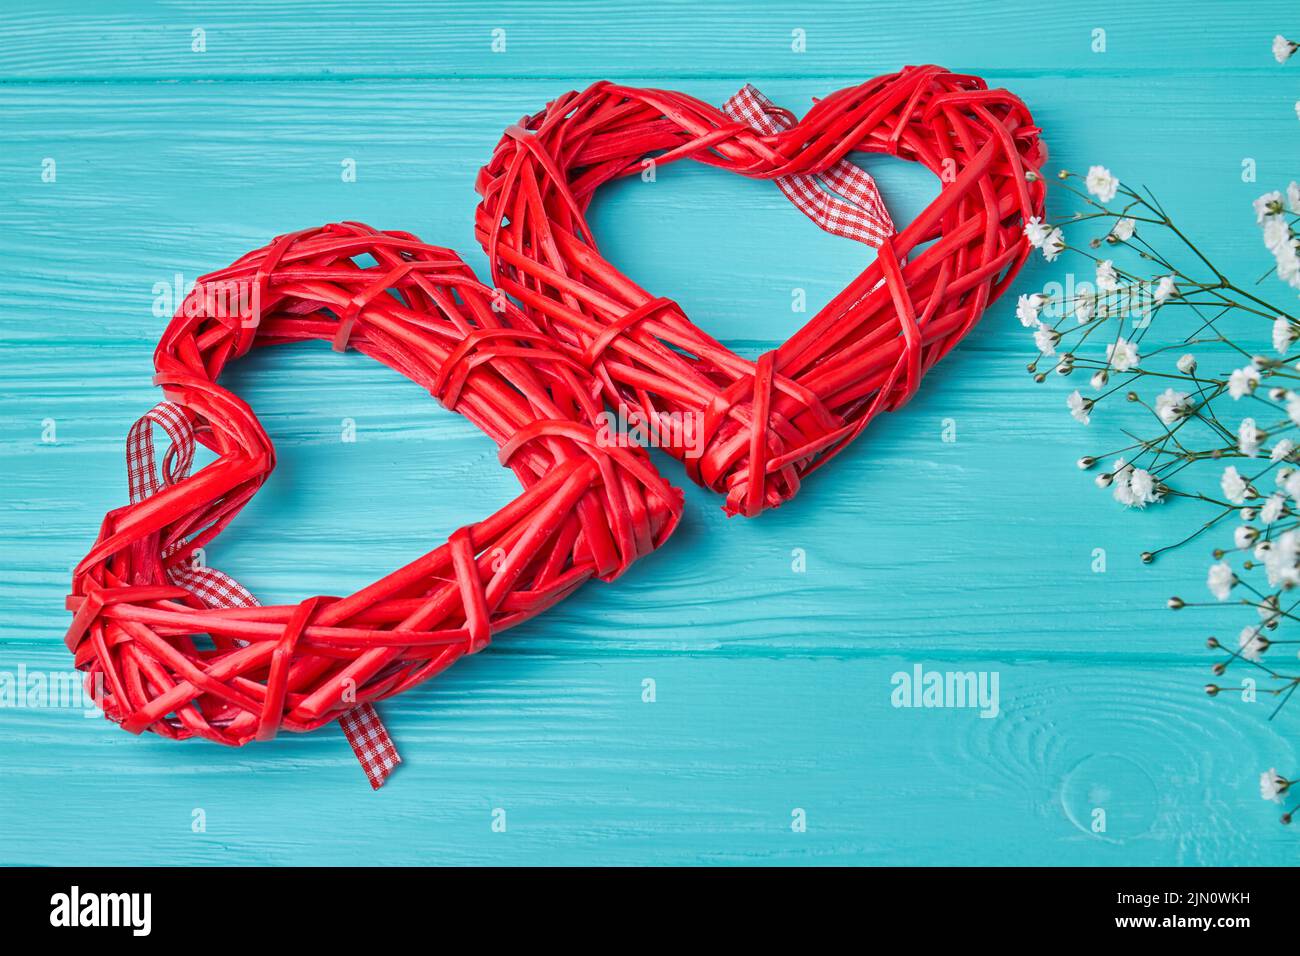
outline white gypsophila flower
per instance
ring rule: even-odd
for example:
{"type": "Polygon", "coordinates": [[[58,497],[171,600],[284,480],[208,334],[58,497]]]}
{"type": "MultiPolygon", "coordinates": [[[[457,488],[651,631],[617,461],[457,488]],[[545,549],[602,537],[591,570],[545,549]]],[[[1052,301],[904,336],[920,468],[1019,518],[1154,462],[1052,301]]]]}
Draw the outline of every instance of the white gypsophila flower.
{"type": "Polygon", "coordinates": [[[1080,391],[1076,389],[1067,397],[1067,406],[1073,419],[1085,425],[1089,424],[1092,402],[1082,397],[1080,391]]]}
{"type": "Polygon", "coordinates": [[[1239,399],[1253,391],[1260,379],[1259,370],[1252,364],[1239,369],[1234,370],[1229,377],[1229,393],[1234,400],[1239,399]]]}
{"type": "Polygon", "coordinates": [[[1132,218],[1125,217],[1118,220],[1112,229],[1110,235],[1120,241],[1128,241],[1134,235],[1136,227],[1136,221],[1132,218]]]}
{"type": "Polygon", "coordinates": [[[1084,289],[1076,292],[1074,311],[1077,321],[1081,324],[1090,320],[1096,313],[1096,295],[1090,290],[1084,289]]]}
{"type": "MultiPolygon", "coordinates": [[[[1117,459],[1107,482],[1112,485],[1112,493],[1115,500],[1126,507],[1144,508],[1147,504],[1161,500],[1154,478],[1147,470],[1134,468],[1123,459],[1117,459]]],[[[1106,483],[1098,480],[1099,487],[1105,487],[1106,483]]]]}
{"type": "Polygon", "coordinates": [[[1044,324],[1040,324],[1033,337],[1036,345],[1043,356],[1055,356],[1055,347],[1060,338],[1059,334],[1044,324]]]}
{"type": "Polygon", "coordinates": [[[1169,427],[1187,415],[1191,411],[1190,393],[1176,391],[1172,387],[1167,389],[1155,398],[1155,408],[1158,416],[1162,422],[1169,427]]]}
{"type": "Polygon", "coordinates": [[[1018,299],[1016,309],[1016,314],[1023,326],[1027,328],[1032,328],[1037,326],[1041,309],[1045,299],[1041,294],[1021,294],[1018,299]]]}
{"type": "Polygon", "coordinates": [[[1300,183],[1293,181],[1288,185],[1286,192],[1287,204],[1290,212],[1300,215],[1300,183]]]}
{"type": "Polygon", "coordinates": [[[1053,227],[1044,240],[1041,248],[1046,261],[1052,262],[1056,260],[1066,247],[1066,241],[1062,230],[1058,227],[1053,227]]]}
{"type": "Polygon", "coordinates": [[[1096,273],[1096,286],[1099,291],[1104,292],[1116,291],[1119,287],[1118,275],[1111,260],[1103,260],[1098,263],[1096,273]]]}
{"type": "Polygon", "coordinates": [[[1085,184],[1088,192],[1095,196],[1103,203],[1107,203],[1113,200],[1118,190],[1120,183],[1118,179],[1112,175],[1108,169],[1099,165],[1091,166],[1085,178],[1085,184]]]}
{"type": "Polygon", "coordinates": [[[1159,279],[1153,294],[1153,297],[1156,303],[1163,303],[1172,296],[1176,295],[1177,291],[1175,280],[1173,275],[1166,275],[1159,279]]]}
{"type": "Polygon", "coordinates": [[[1284,356],[1289,350],[1294,338],[1294,334],[1289,320],[1283,316],[1279,316],[1272,324],[1272,341],[1275,351],[1284,356]]]}
{"type": "Polygon", "coordinates": [[[1300,499],[1300,472],[1293,468],[1288,467],[1280,470],[1275,479],[1277,485],[1291,500],[1300,499]]]}
{"type": "Polygon", "coordinates": [[[1033,248],[1042,248],[1044,243],[1052,231],[1051,225],[1042,222],[1040,217],[1035,216],[1030,218],[1024,225],[1024,234],[1033,248]]]}
{"type": "Polygon", "coordinates": [[[1300,571],[1297,567],[1297,560],[1300,555],[1300,538],[1295,531],[1287,531],[1278,537],[1264,552],[1262,558],[1270,586],[1276,588],[1300,584],[1300,571]]]}
{"type": "Polygon", "coordinates": [[[1264,194],[1253,201],[1253,205],[1257,219],[1257,224],[1262,226],[1267,217],[1281,214],[1283,210],[1283,198],[1281,192],[1275,190],[1264,194]]]}
{"type": "Polygon", "coordinates": [[[1207,578],[1207,585],[1211,593],[1221,602],[1229,597],[1231,589],[1236,583],[1235,575],[1230,565],[1222,561],[1210,566],[1207,578]]]}
{"type": "Polygon", "coordinates": [[[1197,366],[1196,357],[1189,353],[1180,357],[1176,364],[1177,370],[1186,375],[1193,374],[1197,366]]]}
{"type": "Polygon", "coordinates": [[[1287,406],[1287,413],[1289,418],[1293,424],[1300,425],[1300,394],[1290,391],[1286,392],[1287,406]]]}
{"type": "Polygon", "coordinates": [[[1129,478],[1129,507],[1145,508],[1146,504],[1156,502],[1161,498],[1157,490],[1154,478],[1149,471],[1142,469],[1132,469],[1129,478]]]}
{"type": "Polygon", "coordinates": [[[1260,519],[1266,524],[1272,524],[1280,518],[1285,508],[1286,500],[1285,496],[1279,493],[1273,493],[1266,501],[1260,510],[1260,519]]]}
{"type": "Polygon", "coordinates": [[[1113,483],[1112,492],[1113,498],[1120,504],[1126,507],[1134,507],[1135,500],[1130,485],[1130,480],[1128,474],[1124,474],[1116,477],[1113,483]]]}
{"type": "Polygon", "coordinates": [[[1107,363],[1118,372],[1126,372],[1138,365],[1140,358],[1135,344],[1125,339],[1121,336],[1113,343],[1107,344],[1107,363]]]}
{"type": "Polygon", "coordinates": [[[1272,52],[1275,59],[1279,64],[1283,64],[1296,52],[1297,46],[1296,42],[1291,41],[1279,34],[1274,37],[1272,44],[1272,52]]]}
{"type": "Polygon", "coordinates": [[[1284,251],[1284,247],[1291,242],[1291,231],[1284,215],[1270,215],[1265,218],[1262,228],[1262,235],[1265,246],[1275,257],[1284,251]]]}
{"type": "Polygon", "coordinates": [[[1249,457],[1257,457],[1259,452],[1260,433],[1253,418],[1247,417],[1240,422],[1238,430],[1238,447],[1241,453],[1249,457]]]}
{"type": "Polygon", "coordinates": [[[1244,504],[1249,491],[1248,483],[1238,472],[1234,466],[1226,466],[1221,479],[1221,489],[1228,500],[1235,504],[1244,504]]]}
{"type": "Polygon", "coordinates": [[[1239,635],[1238,641],[1241,656],[1248,660],[1258,662],[1261,658],[1268,645],[1260,635],[1258,626],[1251,625],[1243,628],[1239,635]]]}
{"type": "Polygon", "coordinates": [[[1269,595],[1262,600],[1256,607],[1258,614],[1262,621],[1266,622],[1280,616],[1280,606],[1276,595],[1269,595]]]}
{"type": "Polygon", "coordinates": [[[1094,373],[1090,380],[1091,387],[1095,389],[1101,389],[1108,383],[1109,377],[1108,372],[1104,369],[1100,369],[1094,373]]]}
{"type": "Polygon", "coordinates": [[[1270,459],[1275,462],[1282,461],[1290,458],[1294,451],[1296,446],[1294,441],[1288,438],[1285,438],[1278,441],[1270,453],[1270,459]]]}
{"type": "Polygon", "coordinates": [[[1294,239],[1284,245],[1276,254],[1276,267],[1279,278],[1296,288],[1300,288],[1300,251],[1294,239]]]}
{"type": "Polygon", "coordinates": [[[1286,781],[1278,775],[1273,767],[1260,775],[1260,791],[1262,799],[1276,803],[1281,803],[1283,794],[1286,790],[1286,781]]]}
{"type": "Polygon", "coordinates": [[[1135,500],[1131,485],[1131,480],[1133,469],[1123,458],[1116,460],[1112,469],[1112,493],[1115,500],[1121,504],[1130,507],[1134,505],[1135,500]]]}
{"type": "Polygon", "coordinates": [[[1257,539],[1259,535],[1258,530],[1248,525],[1242,525],[1234,529],[1234,544],[1237,549],[1244,550],[1248,549],[1257,539]]]}

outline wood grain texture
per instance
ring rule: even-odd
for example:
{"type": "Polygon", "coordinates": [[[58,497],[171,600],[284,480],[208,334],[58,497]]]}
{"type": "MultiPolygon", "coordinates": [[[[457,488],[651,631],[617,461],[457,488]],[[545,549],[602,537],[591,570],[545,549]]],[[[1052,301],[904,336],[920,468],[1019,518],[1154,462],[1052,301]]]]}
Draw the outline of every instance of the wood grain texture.
{"type": "MultiPolygon", "coordinates": [[[[1203,587],[1203,550],[1143,568],[1135,556],[1187,523],[1175,505],[1124,516],[1072,466],[1084,440],[1063,411],[1064,382],[1034,389],[1023,371],[1033,351],[1004,300],[900,413],[886,417],[787,506],[752,522],[724,519],[718,500],[691,487],[680,533],[615,585],[594,585],[443,676],[381,708],[407,762],[380,793],[371,794],[337,730],[235,750],[133,737],[73,710],[0,709],[2,863],[1292,863],[1297,845],[1255,790],[1261,769],[1296,765],[1295,715],[1267,722],[1267,706],[1206,700],[1203,637],[1233,615],[1171,616],[1163,598],[1203,587]],[[999,672],[1001,716],[892,707],[890,677],[914,666],[999,672]],[[1095,805],[1107,807],[1108,833],[1088,830],[1095,805]],[[791,832],[791,809],[807,810],[808,833],[791,832]],[[490,830],[495,807],[507,809],[508,832],[490,830]],[[1107,573],[1092,573],[1093,549],[1107,549],[1107,573]],[[190,832],[193,809],[206,811],[207,832],[190,832]],[[656,680],[657,702],[641,702],[643,679],[656,680]],[[807,572],[791,572],[792,550],[806,552],[807,572]]],[[[1296,78],[1268,58],[1270,36],[1291,26],[1286,5],[1187,3],[1173,19],[1158,5],[852,4],[832,14],[790,4],[742,17],[720,3],[693,3],[673,12],[641,4],[243,4],[150,3],[114,12],[92,5],[19,5],[0,12],[0,337],[6,356],[0,368],[0,669],[65,670],[63,594],[105,511],[125,500],[122,436],[150,404],[155,284],[193,278],[289,229],[350,217],[456,248],[485,275],[471,232],[474,175],[508,122],[601,75],[679,88],[719,103],[747,79],[798,113],[815,97],[904,63],[932,60],[989,74],[1024,97],[1044,126],[1056,166],[1105,162],[1124,179],[1148,182],[1230,269],[1252,271],[1260,258],[1240,161],[1255,158],[1261,184],[1282,185],[1297,174],[1296,78]],[[508,53],[490,54],[490,29],[507,27],[508,53]],[[189,52],[191,27],[207,29],[208,53],[189,52]],[[789,52],[792,28],[809,30],[808,53],[789,52]],[[1108,53],[1089,51],[1092,28],[1108,30],[1108,53]],[[357,183],[341,182],[340,161],[357,161],[357,183]],[[57,160],[57,183],[40,181],[44,158],[57,160]]],[[[411,384],[360,356],[298,346],[252,355],[230,373],[277,443],[278,471],[207,558],[269,602],[352,591],[517,493],[490,441],[411,384]],[[357,442],[340,441],[342,419],[356,421],[357,442]]],[[[744,354],[758,355],[797,327],[790,291],[802,287],[813,310],[860,270],[869,251],[818,232],[770,187],[684,165],[604,190],[591,218],[611,259],[744,354]]],[[[935,192],[920,170],[869,160],[893,212],[906,222],[935,192]]],[[[1021,282],[1027,289],[1052,274],[1036,263],[1021,282]]],[[[659,467],[681,484],[681,468],[656,452],[659,467]]]]}
{"type": "Polygon", "coordinates": [[[210,79],[405,77],[467,78],[683,76],[698,77],[843,75],[874,65],[933,62],[981,72],[1097,72],[1100,66],[1090,47],[1093,28],[1108,31],[1106,69],[1153,73],[1268,68],[1267,44],[1294,10],[1278,0],[1250,4],[1248,13],[1205,0],[1173,11],[1167,4],[1143,2],[1050,5],[1020,0],[939,0],[924,4],[811,0],[743,4],[666,0],[652,4],[595,0],[556,0],[541,11],[527,0],[508,0],[486,4],[441,0],[383,0],[361,6],[342,0],[319,0],[308,7],[297,0],[227,0],[217,3],[171,0],[110,5],[93,0],[52,0],[11,10],[0,27],[0,76],[27,79],[210,79]],[[192,51],[194,29],[206,32],[206,52],[192,51]],[[805,31],[805,52],[792,50],[792,30],[805,31]],[[493,30],[505,30],[505,51],[493,52],[493,30]]]}

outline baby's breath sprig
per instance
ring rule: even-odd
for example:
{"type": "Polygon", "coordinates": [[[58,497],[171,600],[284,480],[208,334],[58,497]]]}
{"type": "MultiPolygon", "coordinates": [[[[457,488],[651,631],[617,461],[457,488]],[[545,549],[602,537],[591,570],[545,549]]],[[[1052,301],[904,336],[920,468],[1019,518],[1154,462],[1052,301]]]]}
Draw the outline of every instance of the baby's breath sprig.
{"type": "MultiPolygon", "coordinates": [[[[1300,688],[1300,669],[1281,665],[1300,642],[1276,637],[1282,623],[1300,618],[1300,531],[1300,308],[1279,306],[1263,296],[1258,286],[1271,276],[1300,290],[1300,184],[1256,199],[1254,216],[1275,264],[1250,287],[1229,277],[1174,221],[1150,190],[1127,188],[1104,167],[1094,166],[1084,175],[1060,171],[1061,189],[1076,199],[1077,210],[1060,224],[1031,219],[1024,228],[1030,243],[1051,262],[1068,253],[1089,263],[1083,280],[1072,273],[1017,301],[1016,316],[1031,331],[1039,354],[1027,369],[1040,384],[1052,372],[1089,379],[1065,399],[1071,416],[1085,426],[1106,417],[1124,437],[1112,448],[1080,457],[1079,467],[1088,471],[1107,461],[1094,481],[1128,509],[1181,499],[1197,504],[1201,516],[1182,538],[1141,554],[1144,563],[1215,532],[1232,537],[1216,549],[1206,583],[1217,601],[1236,599],[1256,612],[1231,648],[1210,637],[1208,647],[1224,655],[1212,667],[1217,681],[1232,667],[1249,669],[1251,691],[1276,697],[1270,720],[1300,688]],[[1091,225],[1093,235],[1081,244],[1074,237],[1091,225]]],[[[1271,768],[1261,776],[1261,795],[1280,802],[1300,788],[1271,768]]],[[[1211,698],[1225,692],[1219,682],[1205,686],[1211,698]]],[[[1177,610],[1195,605],[1174,597],[1168,607],[1177,610]]],[[[1298,803],[1282,815],[1288,823],[1298,803]]]]}

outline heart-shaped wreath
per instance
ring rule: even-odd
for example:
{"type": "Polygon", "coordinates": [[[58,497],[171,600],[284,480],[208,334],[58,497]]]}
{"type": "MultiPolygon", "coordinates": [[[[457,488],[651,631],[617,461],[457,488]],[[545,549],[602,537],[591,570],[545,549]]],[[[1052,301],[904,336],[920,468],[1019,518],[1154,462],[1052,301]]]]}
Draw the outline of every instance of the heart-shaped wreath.
{"type": "Polygon", "coordinates": [[[148,419],[133,428],[132,503],[107,514],[98,541],[74,573],[68,641],[78,667],[103,684],[103,711],[130,732],[151,731],[170,738],[203,737],[232,746],[273,737],[279,729],[308,732],[365,704],[412,687],[486,645],[492,635],[556,604],[592,576],[608,581],[667,539],[681,512],[681,493],[658,475],[643,450],[601,443],[599,388],[586,371],[513,306],[482,285],[454,252],[423,244],[409,234],[344,223],[287,235],[199,281],[163,335],[155,356],[156,380],[169,400],[150,415],[174,437],[160,481],[154,476],[148,419]],[[297,605],[259,606],[223,574],[190,565],[190,554],[216,537],[255,493],[274,467],[274,447],[248,404],[215,383],[228,361],[257,346],[311,339],[332,340],[340,350],[349,344],[418,383],[492,436],[525,489],[517,499],[486,519],[456,530],[447,542],[346,598],[313,597],[297,605]],[[218,457],[191,476],[191,433],[218,457]]]}
{"type": "Polygon", "coordinates": [[[1028,253],[1023,223],[1042,214],[1044,186],[1037,174],[1047,154],[1026,106],[1006,90],[989,90],[981,79],[922,65],[841,90],[819,101],[800,122],[758,100],[759,109],[721,110],[685,94],[599,82],[581,93],[567,93],[508,130],[478,180],[477,236],[490,257],[494,282],[579,356],[600,382],[610,403],[654,422],[663,415],[692,416],[701,423],[703,452],[694,457],[682,443],[668,445],[695,481],[725,494],[727,512],[753,515],[795,495],[801,479],[849,444],[878,412],[898,408],[916,391],[922,375],[956,345],[1007,286],[1028,253]],[[880,247],[876,260],[783,345],[751,362],[743,359],[694,325],[674,301],[645,292],[602,256],[584,214],[598,186],[612,179],[687,157],[749,177],[777,180],[823,227],[880,247]],[[851,151],[884,153],[920,163],[940,177],[941,193],[917,219],[894,237],[879,226],[886,223],[843,162],[851,151]],[[763,115],[782,130],[764,133],[763,115]]]}
{"type": "Polygon", "coordinates": [[[74,571],[68,646],[96,684],[105,714],[128,730],[237,745],[340,720],[376,788],[398,759],[369,702],[404,691],[486,645],[492,635],[553,605],[594,575],[608,581],[667,538],[680,516],[682,500],[640,450],[612,440],[599,396],[654,423],[663,412],[694,416],[701,422],[702,454],[668,441],[694,480],[727,494],[727,511],[752,515],[792,497],[802,478],[852,441],[877,412],[900,406],[1002,291],[1028,252],[1022,225],[1042,211],[1044,147],[1025,107],[1011,94],[935,67],[916,67],[834,93],[798,121],[747,87],[720,111],[684,94],[597,84],[510,128],[480,176],[476,234],[490,255],[497,290],[483,287],[454,252],[351,222],[289,234],[200,280],[163,335],[154,360],[167,400],[135,424],[127,440],[131,503],[106,515],[97,544],[74,571]],[[455,531],[446,543],[346,598],[312,597],[296,605],[262,606],[230,577],[190,561],[250,500],[274,466],[274,448],[248,405],[215,383],[229,360],[259,346],[309,339],[352,345],[418,383],[491,435],[525,491],[493,516],[455,531]],[[597,186],[613,178],[685,157],[776,183],[797,206],[827,230],[880,248],[876,261],[783,346],[750,363],[693,326],[675,302],[647,294],[601,257],[583,214],[597,186]],[[853,150],[888,153],[925,164],[944,184],[938,199],[898,235],[869,176],[845,158],[853,150]],[[150,434],[155,423],[173,440],[158,477],[150,434]],[[190,475],[196,439],[216,453],[216,461],[190,475]]]}

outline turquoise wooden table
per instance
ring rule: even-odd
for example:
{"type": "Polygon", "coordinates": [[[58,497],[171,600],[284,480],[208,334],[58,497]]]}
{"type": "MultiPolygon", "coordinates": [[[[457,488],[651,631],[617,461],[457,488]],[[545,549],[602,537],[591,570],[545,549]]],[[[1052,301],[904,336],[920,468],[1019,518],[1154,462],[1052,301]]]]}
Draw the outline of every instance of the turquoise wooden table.
{"type": "MultiPolygon", "coordinates": [[[[380,792],[370,792],[337,727],[239,750],[131,736],[74,708],[0,708],[0,861],[10,864],[585,864],[1283,864],[1297,860],[1296,836],[1257,795],[1260,770],[1296,766],[1296,716],[1207,700],[1204,638],[1214,621],[1168,614],[1165,596],[1204,587],[1204,548],[1143,568],[1136,555],[1179,525],[1174,507],[1128,517],[1073,467],[1082,442],[1057,390],[1032,387],[1023,370],[1033,351],[1013,314],[1015,296],[1002,300],[905,409],[882,420],[788,505],[755,521],[725,519],[717,499],[690,485],[680,533],[615,585],[595,584],[419,689],[380,706],[406,762],[380,792]],[[1000,712],[894,707],[892,676],[916,668],[997,674],[1000,712]]],[[[1229,267],[1260,261],[1241,159],[1254,158],[1262,184],[1296,177],[1298,77],[1270,59],[1272,34],[1300,30],[1293,4],[969,3],[780,4],[741,15],[721,3],[300,2],[19,3],[0,12],[0,332],[4,352],[0,407],[0,671],[66,672],[64,593],[105,511],[127,500],[121,443],[129,425],[155,402],[150,355],[172,303],[168,291],[291,229],[350,218],[454,247],[486,275],[471,229],[474,177],[505,126],[560,93],[603,77],[677,88],[719,103],[747,80],[798,113],[816,96],[911,62],[980,73],[1024,98],[1044,127],[1055,167],[1104,163],[1127,181],[1149,183],[1229,267]]],[[[277,443],[277,472],[207,557],[270,603],[352,591],[517,493],[490,440],[391,371],[320,344],[251,355],[229,375],[277,443]]],[[[722,341],[751,358],[785,338],[804,318],[790,311],[795,288],[814,310],[862,268],[869,249],[823,234],[768,185],[685,164],[604,189],[592,217],[608,256],[642,285],[671,295],[722,341]]],[[[909,221],[936,192],[924,171],[870,160],[897,220],[909,221]]],[[[1021,278],[1027,289],[1050,274],[1040,259],[1021,278]]],[[[655,453],[666,475],[683,485],[682,468],[655,453]]]]}

